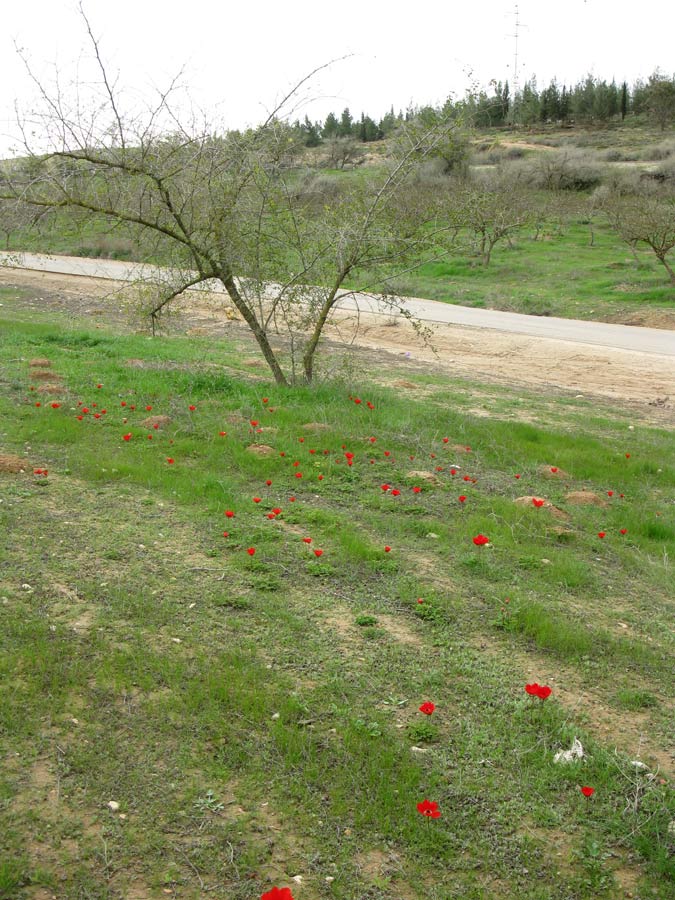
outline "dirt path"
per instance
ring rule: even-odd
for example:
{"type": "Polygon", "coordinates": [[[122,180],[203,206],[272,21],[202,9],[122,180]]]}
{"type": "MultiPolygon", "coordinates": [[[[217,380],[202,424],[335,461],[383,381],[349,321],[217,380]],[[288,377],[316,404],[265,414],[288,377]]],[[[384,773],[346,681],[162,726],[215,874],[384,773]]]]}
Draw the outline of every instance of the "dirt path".
{"type": "MultiPolygon", "coordinates": [[[[345,311],[338,313],[325,333],[328,340],[366,348],[377,353],[384,369],[396,369],[396,377],[401,378],[406,370],[433,369],[483,382],[521,386],[549,391],[555,394],[569,392],[613,401],[625,406],[636,405],[661,425],[675,425],[675,356],[616,349],[460,325],[438,324],[433,326],[432,347],[423,345],[406,320],[367,313],[356,314],[345,311]]],[[[120,299],[120,283],[96,278],[0,268],[0,284],[16,286],[27,290],[20,302],[38,314],[40,309],[48,308],[91,319],[92,324],[109,322],[129,326],[129,321],[120,299]]],[[[223,296],[200,293],[190,293],[181,300],[171,325],[179,331],[214,335],[246,333],[241,323],[234,321],[223,296]]]]}

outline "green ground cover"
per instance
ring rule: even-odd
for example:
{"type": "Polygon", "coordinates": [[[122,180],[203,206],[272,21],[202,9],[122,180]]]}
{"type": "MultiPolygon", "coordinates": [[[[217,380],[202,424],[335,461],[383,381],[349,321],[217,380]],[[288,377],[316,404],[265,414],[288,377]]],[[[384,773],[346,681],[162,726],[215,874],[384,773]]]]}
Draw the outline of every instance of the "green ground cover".
{"type": "Polygon", "coordinates": [[[0,454],[27,459],[26,472],[0,472],[0,897],[201,897],[258,898],[273,885],[290,885],[296,899],[509,898],[675,897],[672,773],[673,594],[675,452],[671,432],[636,424],[630,411],[491,387],[490,416],[471,415],[479,387],[430,375],[415,378],[409,393],[377,384],[366,371],[358,379],[284,392],[245,365],[253,347],[239,342],[132,336],[54,316],[38,322],[3,292],[0,314],[0,454]],[[578,736],[587,756],[566,766],[552,759],[578,736]],[[441,818],[425,820],[416,809],[424,798],[439,803],[441,818]],[[534,681],[553,687],[545,702],[529,696],[523,686],[534,681]],[[575,506],[571,492],[594,492],[595,504],[575,506]],[[524,402],[531,422],[506,420],[524,402]],[[437,707],[429,717],[418,710],[428,700],[437,707]],[[144,420],[168,415],[157,430],[144,420]]]}

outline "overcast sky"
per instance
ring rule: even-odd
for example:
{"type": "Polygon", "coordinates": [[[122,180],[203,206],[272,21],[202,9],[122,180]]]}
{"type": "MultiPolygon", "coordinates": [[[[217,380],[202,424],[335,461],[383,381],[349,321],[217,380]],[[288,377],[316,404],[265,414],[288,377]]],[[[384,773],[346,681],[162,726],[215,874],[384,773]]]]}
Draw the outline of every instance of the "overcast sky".
{"type": "MultiPolygon", "coordinates": [[[[331,109],[338,113],[347,105],[356,117],[362,110],[378,118],[393,104],[397,111],[412,103],[440,102],[450,93],[461,96],[472,81],[485,85],[492,79],[513,81],[515,40],[515,3],[498,0],[407,0],[340,0],[334,3],[311,0],[252,0],[234,3],[223,0],[85,0],[85,9],[112,73],[119,76],[131,96],[144,97],[184,66],[183,81],[201,108],[212,109],[219,120],[234,128],[258,122],[291,85],[321,63],[350,54],[314,80],[304,97],[314,99],[299,112],[321,120],[331,109]]],[[[606,79],[647,77],[657,66],[670,75],[675,71],[675,2],[665,0],[520,0],[519,81],[536,74],[540,86],[554,76],[570,84],[589,72],[606,79]]],[[[91,48],[75,0],[18,0],[3,7],[0,36],[0,154],[6,155],[12,143],[15,102],[27,109],[35,93],[13,44],[23,47],[35,71],[48,80],[56,65],[68,81],[78,73],[81,81],[90,77],[91,48]]]]}

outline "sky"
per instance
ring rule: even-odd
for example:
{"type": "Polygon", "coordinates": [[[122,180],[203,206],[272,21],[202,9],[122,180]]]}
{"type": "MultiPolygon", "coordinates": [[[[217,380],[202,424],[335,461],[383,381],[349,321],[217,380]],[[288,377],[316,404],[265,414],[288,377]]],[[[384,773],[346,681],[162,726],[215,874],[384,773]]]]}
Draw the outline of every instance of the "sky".
{"type": "MultiPolygon", "coordinates": [[[[292,86],[318,66],[339,59],[314,77],[300,93],[292,116],[321,119],[348,106],[356,118],[363,111],[378,119],[392,104],[397,111],[411,104],[441,103],[449,94],[461,96],[470,85],[486,86],[492,79],[513,82],[516,29],[518,33],[518,75],[521,83],[534,74],[540,86],[554,77],[569,84],[591,73],[600,78],[632,80],[650,75],[657,67],[671,76],[675,70],[672,36],[675,31],[675,3],[664,0],[520,0],[517,30],[514,3],[501,0],[462,1],[416,0],[400,4],[399,0],[340,0],[334,4],[310,0],[237,0],[82,0],[110,74],[122,89],[123,103],[131,108],[148,101],[180,71],[180,104],[186,109],[187,97],[213,121],[231,128],[260,122],[292,86]]],[[[15,48],[20,47],[39,79],[49,87],[57,70],[64,93],[74,96],[73,84],[95,84],[92,51],[76,0],[20,0],[3,8],[0,36],[0,156],[9,156],[17,145],[16,109],[32,110],[37,93],[15,48]]]]}

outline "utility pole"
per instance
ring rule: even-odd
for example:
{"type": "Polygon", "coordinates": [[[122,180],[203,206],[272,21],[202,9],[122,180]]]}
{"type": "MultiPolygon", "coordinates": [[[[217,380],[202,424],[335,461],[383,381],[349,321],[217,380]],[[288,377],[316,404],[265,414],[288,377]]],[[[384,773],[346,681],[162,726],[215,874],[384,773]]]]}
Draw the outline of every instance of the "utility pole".
{"type": "Polygon", "coordinates": [[[514,12],[515,24],[513,37],[514,41],[514,56],[512,82],[512,89],[511,120],[512,124],[517,124],[518,112],[517,107],[519,100],[519,38],[520,30],[523,26],[520,16],[518,3],[516,3],[514,12]]]}

